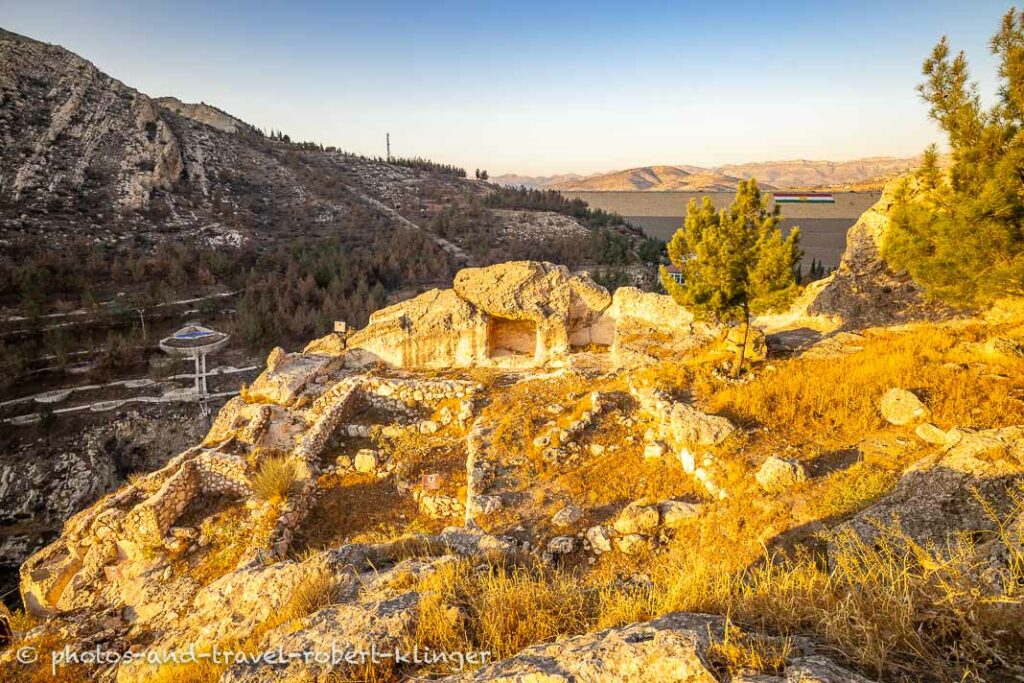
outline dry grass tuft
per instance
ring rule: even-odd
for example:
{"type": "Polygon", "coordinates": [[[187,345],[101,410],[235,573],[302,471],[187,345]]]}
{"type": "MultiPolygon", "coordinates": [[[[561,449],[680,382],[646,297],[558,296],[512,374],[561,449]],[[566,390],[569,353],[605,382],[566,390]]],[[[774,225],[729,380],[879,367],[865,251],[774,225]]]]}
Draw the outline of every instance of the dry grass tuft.
{"type": "Polygon", "coordinates": [[[270,532],[273,527],[274,518],[254,519],[244,505],[238,504],[204,518],[200,524],[201,534],[208,544],[204,553],[190,564],[185,566],[185,560],[180,560],[179,573],[187,573],[201,585],[205,585],[235,569],[238,563],[250,548],[264,546],[268,542],[270,532]]]}
{"type": "Polygon", "coordinates": [[[880,498],[894,487],[899,478],[896,472],[878,465],[861,461],[853,464],[849,468],[832,473],[822,485],[821,495],[812,502],[815,517],[819,519],[833,519],[849,515],[863,509],[880,498]]]}
{"type": "Polygon", "coordinates": [[[274,501],[283,499],[293,490],[301,475],[299,465],[292,459],[285,456],[270,456],[261,462],[258,469],[252,476],[250,482],[254,492],[259,498],[269,501],[274,501]]]}
{"type": "Polygon", "coordinates": [[[275,619],[282,623],[295,619],[301,619],[337,602],[339,598],[340,583],[337,575],[325,567],[318,567],[310,573],[284,606],[275,619]]]}
{"type": "Polygon", "coordinates": [[[438,650],[489,651],[493,660],[510,656],[530,645],[552,641],[562,635],[584,632],[590,624],[596,596],[569,574],[543,572],[522,566],[493,566],[478,570],[466,559],[444,564],[421,580],[419,589],[424,596],[416,636],[417,644],[438,650]]]}
{"type": "Polygon", "coordinates": [[[727,616],[722,637],[713,637],[708,649],[707,656],[712,665],[719,673],[730,677],[746,672],[752,671],[765,674],[780,675],[784,673],[785,666],[793,651],[792,638],[774,638],[745,632],[735,626],[727,616]]]}

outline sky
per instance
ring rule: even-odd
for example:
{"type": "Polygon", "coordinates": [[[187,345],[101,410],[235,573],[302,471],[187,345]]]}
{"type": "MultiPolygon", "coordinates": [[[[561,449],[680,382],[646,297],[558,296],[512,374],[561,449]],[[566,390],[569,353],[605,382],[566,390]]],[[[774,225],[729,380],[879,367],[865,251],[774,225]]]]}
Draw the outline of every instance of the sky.
{"type": "Polygon", "coordinates": [[[995,65],[987,44],[1008,4],[983,0],[912,2],[616,2],[444,1],[278,2],[35,0],[0,0],[0,27],[70,49],[96,64],[101,70],[146,94],[212,104],[250,123],[361,154],[383,156],[388,132],[395,156],[418,156],[497,174],[591,173],[654,164],[713,165],[798,158],[840,160],[871,156],[911,156],[941,137],[915,91],[923,59],[942,35],[967,52],[974,75],[989,102],[995,90],[995,65]]]}

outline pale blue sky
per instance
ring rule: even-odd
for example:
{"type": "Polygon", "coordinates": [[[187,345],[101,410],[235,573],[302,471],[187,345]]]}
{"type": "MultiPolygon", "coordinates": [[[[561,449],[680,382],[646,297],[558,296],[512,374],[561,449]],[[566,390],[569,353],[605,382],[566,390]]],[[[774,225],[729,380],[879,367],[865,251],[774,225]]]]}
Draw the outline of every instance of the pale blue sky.
{"type": "Polygon", "coordinates": [[[593,172],[662,163],[716,164],[794,158],[843,160],[867,155],[913,155],[938,136],[915,92],[923,58],[942,34],[948,34],[955,49],[967,49],[975,76],[990,93],[995,68],[986,43],[1008,5],[1002,2],[720,3],[488,2],[268,2],[0,0],[0,26],[77,52],[113,76],[147,93],[211,103],[252,123],[360,153],[383,156],[385,132],[391,132],[393,152],[502,173],[593,172]]]}

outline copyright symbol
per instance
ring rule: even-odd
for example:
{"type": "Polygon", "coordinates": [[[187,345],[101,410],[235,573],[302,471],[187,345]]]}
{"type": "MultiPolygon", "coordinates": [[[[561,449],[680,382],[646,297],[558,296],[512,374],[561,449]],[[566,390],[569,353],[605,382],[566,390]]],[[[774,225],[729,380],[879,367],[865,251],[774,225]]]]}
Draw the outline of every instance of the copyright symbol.
{"type": "Polygon", "coordinates": [[[21,664],[32,664],[37,662],[38,658],[38,653],[36,647],[23,647],[18,649],[16,655],[17,661],[21,664]]]}

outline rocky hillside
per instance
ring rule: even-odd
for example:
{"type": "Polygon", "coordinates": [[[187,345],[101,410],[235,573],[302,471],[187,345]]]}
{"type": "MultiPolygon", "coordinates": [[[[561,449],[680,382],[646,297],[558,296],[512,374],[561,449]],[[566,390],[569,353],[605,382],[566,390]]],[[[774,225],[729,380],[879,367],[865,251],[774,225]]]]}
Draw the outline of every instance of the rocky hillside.
{"type": "Polygon", "coordinates": [[[575,174],[536,177],[513,175],[495,176],[494,181],[499,184],[573,191],[723,191],[734,190],[739,180],[755,178],[765,187],[776,189],[799,189],[826,188],[836,191],[859,191],[880,190],[885,181],[916,166],[920,158],[870,157],[842,162],[798,160],[743,163],[706,168],[687,165],[650,166],[587,176],[575,174]]]}
{"type": "Polygon", "coordinates": [[[261,376],[222,409],[204,439],[68,520],[59,538],[23,564],[20,588],[27,613],[11,616],[14,645],[0,652],[0,672],[9,677],[42,675],[16,653],[32,651],[45,663],[67,643],[114,653],[103,667],[61,664],[66,680],[173,681],[399,680],[411,676],[460,681],[554,680],[559,681],[946,681],[974,673],[988,681],[1023,675],[1019,486],[1024,485],[1024,322],[1019,316],[848,330],[808,337],[805,317],[749,341],[756,368],[741,381],[725,380],[719,364],[736,352],[737,335],[696,321],[667,297],[622,287],[611,295],[587,277],[544,262],[514,262],[460,271],[451,288],[434,290],[374,313],[365,329],[317,338],[298,354],[274,349],[261,376]],[[175,665],[166,654],[192,649],[209,657],[175,665]],[[225,649],[246,652],[246,660],[209,658],[225,649]]]}
{"type": "Polygon", "coordinates": [[[514,254],[519,246],[516,233],[491,229],[503,223],[500,219],[466,220],[460,231],[441,235],[430,225],[443,210],[458,211],[492,191],[483,183],[465,179],[456,169],[416,160],[385,163],[264,134],[250,125],[208,104],[186,104],[172,97],[153,99],[101,72],[88,61],[61,48],[0,30],[0,229],[0,237],[13,251],[31,252],[45,236],[47,249],[83,238],[111,248],[132,244],[147,245],[168,241],[206,245],[264,244],[284,239],[340,233],[356,245],[385,230],[419,233],[458,263],[486,260],[491,253],[514,254]]]}

